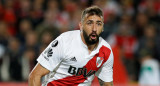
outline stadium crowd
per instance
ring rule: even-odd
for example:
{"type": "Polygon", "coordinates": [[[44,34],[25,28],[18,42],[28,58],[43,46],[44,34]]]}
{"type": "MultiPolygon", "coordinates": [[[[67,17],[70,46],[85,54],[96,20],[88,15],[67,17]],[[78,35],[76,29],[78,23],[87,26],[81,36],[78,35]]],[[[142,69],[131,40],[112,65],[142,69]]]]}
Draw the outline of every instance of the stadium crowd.
{"type": "Polygon", "coordinates": [[[104,15],[104,31],[101,35],[112,47],[116,49],[114,54],[115,58],[114,67],[115,67],[114,71],[119,71],[116,77],[120,76],[124,71],[124,76],[122,76],[122,79],[125,75],[127,82],[138,82],[143,84],[148,83],[148,84],[153,83],[160,84],[160,21],[160,0],[0,0],[0,81],[27,81],[28,75],[36,63],[36,60],[40,53],[47,47],[49,43],[62,33],[71,30],[78,30],[78,23],[80,22],[81,12],[84,8],[92,5],[96,5],[103,9],[104,15]],[[118,64],[122,63],[121,66],[118,64]]]}

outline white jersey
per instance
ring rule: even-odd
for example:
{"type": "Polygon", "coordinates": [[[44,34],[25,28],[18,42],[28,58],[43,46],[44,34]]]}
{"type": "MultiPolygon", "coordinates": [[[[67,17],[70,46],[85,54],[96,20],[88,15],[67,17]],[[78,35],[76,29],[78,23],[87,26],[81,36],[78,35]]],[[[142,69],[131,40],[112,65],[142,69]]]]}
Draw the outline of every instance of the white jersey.
{"type": "Polygon", "coordinates": [[[37,61],[45,68],[51,71],[50,72],[46,77],[44,82],[42,86],[90,86],[93,79],[94,79],[94,75],[95,75],[102,80],[106,82],[110,82],[113,81],[113,54],[111,48],[107,42],[100,37],[99,38],[99,43],[97,47],[89,54],[88,49],[88,47],[82,42],[80,34],[80,30],[77,30],[73,31],[69,31],[62,34],[49,44],[49,45],[41,54],[38,58],[37,61]]]}

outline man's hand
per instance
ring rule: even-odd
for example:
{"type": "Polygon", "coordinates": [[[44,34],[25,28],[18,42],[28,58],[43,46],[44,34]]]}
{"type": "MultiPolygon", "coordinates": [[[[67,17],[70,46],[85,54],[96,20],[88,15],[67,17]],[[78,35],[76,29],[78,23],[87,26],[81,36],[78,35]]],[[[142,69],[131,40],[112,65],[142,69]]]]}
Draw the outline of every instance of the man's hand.
{"type": "Polygon", "coordinates": [[[113,82],[105,82],[98,78],[100,85],[101,86],[113,86],[113,82]]]}

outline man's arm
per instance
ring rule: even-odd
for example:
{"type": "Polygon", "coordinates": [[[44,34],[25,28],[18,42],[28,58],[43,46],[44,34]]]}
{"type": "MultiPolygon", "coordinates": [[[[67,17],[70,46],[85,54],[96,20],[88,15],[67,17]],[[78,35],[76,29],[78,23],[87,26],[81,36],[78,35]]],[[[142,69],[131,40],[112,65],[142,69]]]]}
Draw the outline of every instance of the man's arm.
{"type": "Polygon", "coordinates": [[[105,82],[98,78],[100,86],[113,86],[113,82],[112,81],[110,82],[105,82]]]}
{"type": "Polygon", "coordinates": [[[38,63],[37,64],[32,71],[29,76],[29,86],[40,86],[41,84],[41,77],[49,73],[50,71],[45,68],[38,63]]]}

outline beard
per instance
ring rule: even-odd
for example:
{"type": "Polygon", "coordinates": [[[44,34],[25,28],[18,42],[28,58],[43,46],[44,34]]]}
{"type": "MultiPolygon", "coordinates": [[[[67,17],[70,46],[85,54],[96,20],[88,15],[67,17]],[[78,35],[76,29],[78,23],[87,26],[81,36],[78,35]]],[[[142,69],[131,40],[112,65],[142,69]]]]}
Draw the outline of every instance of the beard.
{"type": "Polygon", "coordinates": [[[83,34],[85,41],[87,45],[92,45],[98,43],[99,39],[99,34],[98,36],[96,32],[92,32],[91,35],[90,33],[88,37],[87,33],[83,30],[83,34]],[[93,39],[90,37],[93,36],[94,34],[94,38],[95,37],[97,38],[93,39]]]}

